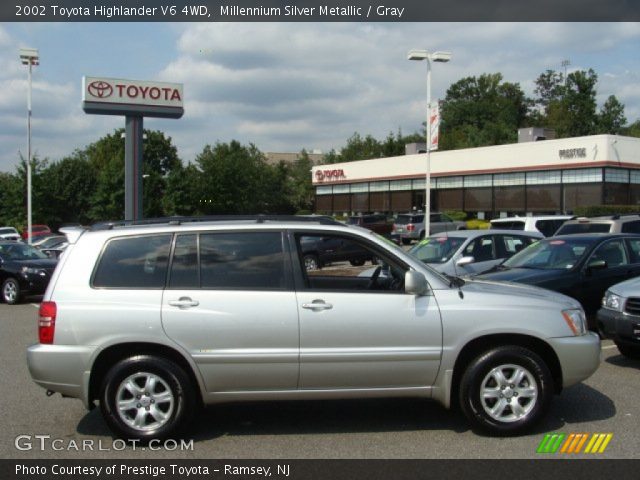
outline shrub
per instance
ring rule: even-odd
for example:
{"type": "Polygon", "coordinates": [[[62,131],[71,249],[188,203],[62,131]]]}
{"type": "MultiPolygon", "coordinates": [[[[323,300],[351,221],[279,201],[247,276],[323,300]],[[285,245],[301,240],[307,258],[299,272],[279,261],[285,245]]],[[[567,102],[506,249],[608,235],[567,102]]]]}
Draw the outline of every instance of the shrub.
{"type": "Polygon", "coordinates": [[[590,206],[578,207],[574,210],[573,214],[577,216],[591,217],[596,216],[601,216],[619,214],[640,213],[640,205],[596,205],[594,206],[590,206]]]}

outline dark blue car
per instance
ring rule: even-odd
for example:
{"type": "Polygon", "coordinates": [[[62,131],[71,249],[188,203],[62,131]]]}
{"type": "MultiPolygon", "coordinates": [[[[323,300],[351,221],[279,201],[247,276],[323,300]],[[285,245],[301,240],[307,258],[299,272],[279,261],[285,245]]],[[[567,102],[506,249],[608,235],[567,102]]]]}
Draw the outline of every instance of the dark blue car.
{"type": "Polygon", "coordinates": [[[483,280],[519,282],[556,291],[577,299],[582,304],[588,319],[590,328],[596,329],[595,315],[605,292],[609,287],[624,280],[640,275],[640,235],[626,234],[578,234],[553,237],[538,241],[491,270],[474,278],[483,280]]]}
{"type": "Polygon", "coordinates": [[[49,258],[46,254],[27,244],[20,242],[0,242],[0,295],[3,301],[9,304],[16,304],[24,297],[28,295],[40,295],[44,293],[57,263],[57,260],[49,258]]]}

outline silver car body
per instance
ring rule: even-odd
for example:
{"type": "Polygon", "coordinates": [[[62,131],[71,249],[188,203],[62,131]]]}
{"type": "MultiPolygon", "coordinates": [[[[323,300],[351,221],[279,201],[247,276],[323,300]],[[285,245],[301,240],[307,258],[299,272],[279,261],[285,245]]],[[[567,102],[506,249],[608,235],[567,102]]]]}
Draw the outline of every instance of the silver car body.
{"type": "Polygon", "coordinates": [[[419,250],[434,242],[441,240],[456,239],[460,243],[455,250],[449,253],[438,262],[424,262],[430,267],[441,273],[454,276],[464,276],[482,273],[500,263],[521,248],[528,246],[522,239],[534,240],[544,238],[540,232],[516,232],[508,230],[462,230],[453,232],[445,232],[433,235],[427,239],[422,240],[409,251],[424,261],[419,254],[419,250]],[[474,245],[484,240],[488,243],[484,246],[489,248],[489,253],[483,257],[474,257],[474,245]]]}
{"type": "Polygon", "coordinates": [[[572,334],[560,311],[581,308],[578,302],[568,297],[530,286],[473,281],[457,287],[415,258],[371,232],[357,227],[245,222],[112,228],[108,230],[68,232],[70,243],[49,284],[43,300],[57,303],[54,344],[37,344],[27,348],[28,367],[35,382],[48,390],[81,399],[88,408],[96,399],[90,386],[96,360],[103,354],[123,348],[132,354],[150,346],[175,356],[190,369],[204,404],[246,400],[410,396],[431,397],[449,407],[457,359],[473,342],[507,336],[544,344],[559,366],[556,391],[589,377],[599,367],[600,339],[592,333],[572,334]],[[319,292],[293,289],[289,291],[130,289],[93,288],[91,282],[97,260],[109,240],[134,235],[150,235],[159,233],[271,231],[284,232],[303,230],[318,234],[337,233],[360,239],[423,275],[429,285],[424,294],[334,291],[319,292]],[[181,307],[184,297],[194,301],[195,308],[181,307]],[[327,310],[307,307],[319,302],[330,305],[327,310]]]}

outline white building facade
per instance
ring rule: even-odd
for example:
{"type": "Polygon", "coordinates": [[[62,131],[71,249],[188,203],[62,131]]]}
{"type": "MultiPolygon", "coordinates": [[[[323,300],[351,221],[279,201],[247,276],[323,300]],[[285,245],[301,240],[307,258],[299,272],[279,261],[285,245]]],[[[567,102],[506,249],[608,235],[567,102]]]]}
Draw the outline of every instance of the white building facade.
{"type": "MultiPolygon", "coordinates": [[[[431,152],[431,211],[459,210],[480,218],[493,218],[516,214],[571,213],[577,206],[606,205],[638,205],[640,211],[640,139],[613,135],[589,136],[447,151],[431,152]]],[[[394,214],[423,208],[425,195],[426,153],[317,166],[312,168],[312,180],[315,190],[315,212],[323,214],[349,214],[371,212],[394,214]]]]}

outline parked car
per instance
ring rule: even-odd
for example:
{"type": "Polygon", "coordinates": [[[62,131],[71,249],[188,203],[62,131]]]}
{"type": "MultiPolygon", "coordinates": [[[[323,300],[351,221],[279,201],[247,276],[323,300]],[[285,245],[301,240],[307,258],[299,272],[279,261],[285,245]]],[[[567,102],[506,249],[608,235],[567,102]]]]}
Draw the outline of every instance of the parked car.
{"type": "Polygon", "coordinates": [[[595,217],[581,217],[565,222],[558,230],[555,235],[562,235],[582,233],[633,233],[640,234],[640,215],[635,214],[631,215],[615,215],[595,217]]]}
{"type": "Polygon", "coordinates": [[[632,358],[640,358],[640,276],[614,285],[607,290],[602,300],[602,308],[598,311],[597,316],[600,331],[606,336],[613,339],[622,355],[632,358]]]}
{"type": "Polygon", "coordinates": [[[0,241],[0,281],[1,287],[0,296],[5,303],[13,305],[20,302],[23,297],[30,295],[43,295],[56,265],[57,261],[51,259],[37,249],[21,242],[7,241],[0,241]]]}
{"type": "Polygon", "coordinates": [[[303,262],[306,270],[311,271],[320,269],[332,263],[341,262],[348,262],[353,266],[359,266],[363,265],[368,261],[375,263],[376,259],[370,252],[359,247],[358,245],[341,238],[335,237],[326,237],[310,236],[308,237],[302,237],[300,245],[303,253],[303,262]]]}
{"type": "Polygon", "coordinates": [[[421,241],[411,248],[408,252],[441,273],[454,276],[461,276],[481,273],[498,264],[544,236],[538,232],[516,232],[505,230],[465,230],[435,234],[421,241]]]}
{"type": "Polygon", "coordinates": [[[34,238],[31,245],[42,250],[43,249],[52,248],[67,242],[66,236],[62,235],[58,235],[52,234],[53,235],[48,235],[34,238]]]}
{"type": "Polygon", "coordinates": [[[558,229],[568,220],[576,218],[574,216],[566,215],[550,215],[546,216],[533,216],[500,218],[491,220],[491,229],[515,230],[540,232],[546,237],[553,236],[558,229]]]}
{"type": "Polygon", "coordinates": [[[380,214],[371,214],[365,215],[352,216],[348,218],[346,223],[350,225],[356,225],[373,231],[381,235],[388,235],[391,233],[393,226],[393,222],[389,221],[386,215],[380,214]]]}
{"type": "MultiPolygon", "coordinates": [[[[425,231],[425,214],[421,212],[416,213],[399,214],[394,223],[392,233],[392,238],[398,242],[407,245],[413,240],[420,240],[428,236],[425,231]]],[[[461,221],[455,221],[445,214],[436,212],[430,213],[430,234],[448,231],[462,230],[466,229],[466,223],[461,221]]]]}
{"type": "MultiPolygon", "coordinates": [[[[46,225],[32,225],[31,231],[31,235],[34,239],[41,236],[48,235],[52,233],[51,229],[46,225]]],[[[22,239],[26,241],[29,239],[29,234],[26,228],[22,233],[22,239]]]]}
{"type": "Polygon", "coordinates": [[[17,230],[13,227],[0,227],[0,240],[5,240],[18,241],[22,238],[21,237],[17,230]]]}
{"type": "MultiPolygon", "coordinates": [[[[363,229],[311,218],[261,216],[252,220],[189,221],[145,220],[146,225],[125,222],[66,232],[70,243],[40,305],[38,324],[39,343],[28,348],[27,361],[32,379],[46,390],[81,399],[88,409],[98,402],[106,423],[118,436],[146,441],[174,436],[193,417],[199,404],[248,400],[290,400],[403,396],[431,397],[446,406],[459,405],[473,427],[497,434],[525,432],[541,421],[549,409],[553,394],[590,376],[600,364],[600,338],[586,330],[584,314],[578,302],[566,296],[529,287],[449,280],[377,234],[363,229]],[[308,273],[303,263],[305,238],[349,241],[386,264],[390,276],[357,277],[358,267],[308,273]]],[[[43,415],[60,415],[53,404],[43,415]]]]}
{"type": "Polygon", "coordinates": [[[640,275],[640,235],[624,234],[578,234],[547,238],[533,244],[496,267],[492,270],[477,277],[486,280],[520,282],[553,290],[575,298],[581,303],[587,315],[590,329],[597,329],[596,314],[605,291],[613,285],[624,280],[640,275]]]}

